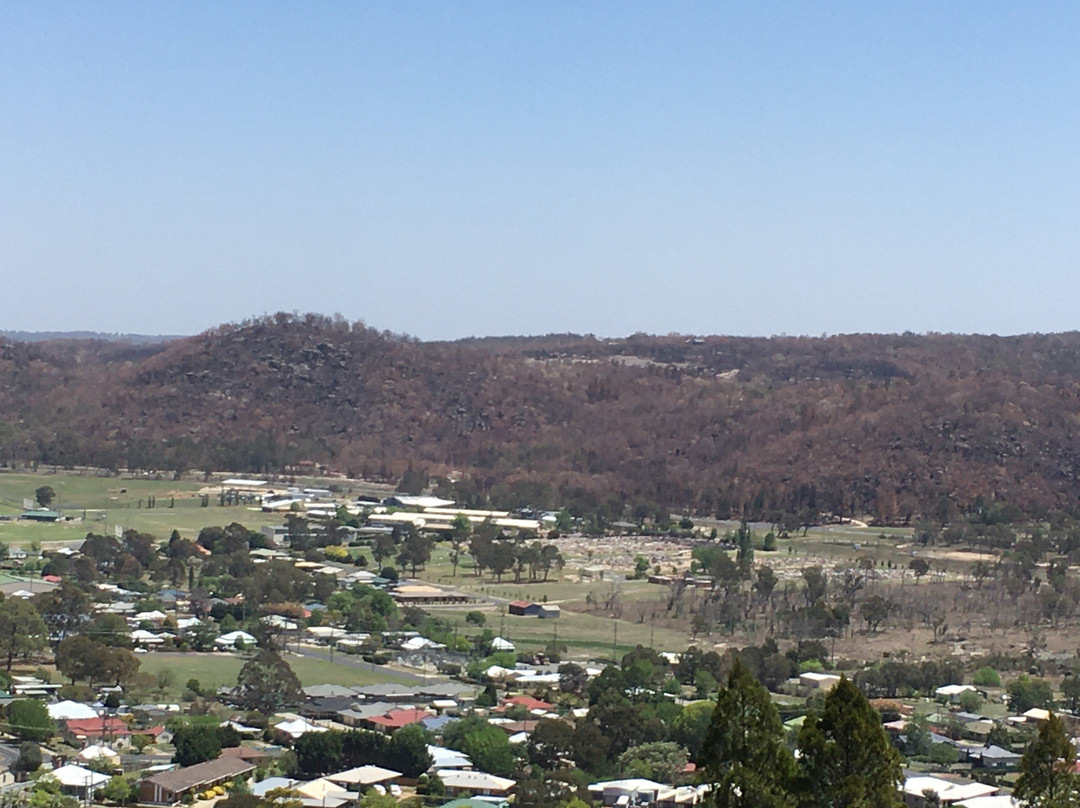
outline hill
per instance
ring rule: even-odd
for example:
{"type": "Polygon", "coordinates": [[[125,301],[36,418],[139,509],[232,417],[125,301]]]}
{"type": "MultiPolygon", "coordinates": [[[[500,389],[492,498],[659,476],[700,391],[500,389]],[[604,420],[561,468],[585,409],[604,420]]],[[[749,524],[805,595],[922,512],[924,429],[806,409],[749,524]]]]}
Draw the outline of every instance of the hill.
{"type": "Polygon", "coordinates": [[[0,344],[0,460],[179,470],[213,468],[262,473],[284,472],[305,460],[374,480],[452,478],[441,489],[466,502],[493,501],[503,505],[605,507],[610,515],[664,506],[711,514],[765,517],[776,512],[868,515],[890,524],[928,515],[943,519],[956,510],[1018,508],[1028,513],[1074,508],[1080,492],[1080,333],[1017,336],[899,335],[749,338],[636,335],[615,341],[569,334],[424,343],[336,319],[278,314],[165,343],[144,344],[70,340],[0,344]]]}

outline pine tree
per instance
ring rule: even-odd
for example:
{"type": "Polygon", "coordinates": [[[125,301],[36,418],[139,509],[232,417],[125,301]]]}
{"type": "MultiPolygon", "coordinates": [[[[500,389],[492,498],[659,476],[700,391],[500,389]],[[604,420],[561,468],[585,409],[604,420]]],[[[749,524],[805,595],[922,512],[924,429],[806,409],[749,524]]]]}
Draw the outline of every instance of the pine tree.
{"type": "Polygon", "coordinates": [[[900,755],[892,745],[881,723],[880,717],[865,697],[851,681],[843,677],[827,696],[820,716],[808,715],[798,738],[801,801],[805,808],[888,808],[901,805],[898,788],[902,776],[900,755]]]}
{"type": "Polygon", "coordinates": [[[726,686],[720,691],[706,739],[698,758],[699,767],[703,769],[704,781],[712,784],[711,802],[719,808],[790,808],[795,804],[789,789],[795,774],[794,758],[783,742],[783,726],[778,712],[767,690],[757,682],[741,660],[737,659],[726,686]]]}
{"type": "Polygon", "coordinates": [[[1023,804],[1035,808],[1072,808],[1080,803],[1078,792],[1080,781],[1075,771],[1076,752],[1065,730],[1063,722],[1059,716],[1052,714],[1039,728],[1038,735],[1029,745],[1019,764],[1020,775],[1014,790],[1014,797],[1023,804]]]}

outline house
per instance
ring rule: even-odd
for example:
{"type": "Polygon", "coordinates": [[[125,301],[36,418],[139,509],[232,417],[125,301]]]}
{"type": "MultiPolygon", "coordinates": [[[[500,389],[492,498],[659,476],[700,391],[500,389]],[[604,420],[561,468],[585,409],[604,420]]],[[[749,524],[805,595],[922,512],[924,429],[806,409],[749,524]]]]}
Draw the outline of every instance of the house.
{"type": "Polygon", "coordinates": [[[934,803],[926,798],[931,793],[936,794],[939,806],[952,806],[961,801],[993,795],[999,791],[998,787],[957,777],[929,776],[911,776],[906,779],[903,785],[903,797],[905,804],[911,808],[927,808],[934,803]]]}
{"type": "Polygon", "coordinates": [[[99,773],[78,765],[70,764],[53,770],[50,774],[57,780],[63,794],[88,802],[92,800],[96,790],[107,783],[110,779],[109,775],[99,773]]]}
{"type": "Polygon", "coordinates": [[[937,687],[935,691],[935,696],[942,699],[947,699],[952,702],[958,701],[959,697],[967,692],[978,692],[976,688],[972,685],[954,684],[937,687]]]}
{"type": "Polygon", "coordinates": [[[141,781],[139,801],[145,803],[172,805],[179,803],[185,795],[228,783],[239,777],[247,778],[255,770],[255,766],[238,758],[227,757],[205,762],[192,766],[156,774],[141,781]]]}
{"type": "Polygon", "coordinates": [[[822,691],[827,692],[840,682],[841,676],[811,671],[799,674],[799,689],[804,692],[822,691]]]}
{"type": "Polygon", "coordinates": [[[1021,755],[994,745],[967,751],[974,768],[999,769],[1014,769],[1019,763],[1021,755]]]}
{"type": "Polygon", "coordinates": [[[370,716],[365,721],[371,728],[389,733],[404,726],[421,723],[425,718],[433,717],[434,713],[418,708],[395,709],[383,715],[370,716]]]}
{"type": "Polygon", "coordinates": [[[667,785],[643,778],[629,778],[625,779],[599,782],[588,786],[589,793],[600,799],[604,806],[645,805],[650,805],[656,803],[660,792],[670,789],[667,785]]]}
{"type": "Polygon", "coordinates": [[[215,647],[226,650],[233,650],[237,648],[238,643],[246,647],[254,647],[256,644],[256,639],[253,635],[241,630],[236,630],[222,635],[216,638],[214,642],[215,647]]]}
{"type": "Polygon", "coordinates": [[[69,700],[65,700],[47,705],[47,710],[50,717],[55,721],[82,720],[98,718],[98,712],[88,704],[69,700]]]}
{"type": "Polygon", "coordinates": [[[428,771],[455,770],[471,770],[473,766],[471,759],[461,752],[443,747],[428,745],[426,749],[434,762],[428,771]]]}
{"type": "Polygon", "coordinates": [[[274,729],[278,732],[288,736],[294,740],[309,732],[326,732],[328,728],[316,725],[303,718],[299,718],[291,721],[283,721],[274,725],[274,729]]]}
{"type": "Polygon", "coordinates": [[[561,610],[558,605],[546,604],[541,604],[538,609],[537,616],[542,619],[558,619],[561,615],[561,610]]]}
{"type": "Polygon", "coordinates": [[[342,786],[362,791],[376,784],[388,784],[403,776],[402,773],[372,765],[366,765],[329,775],[325,779],[342,786]]]}
{"type": "Polygon", "coordinates": [[[510,615],[523,616],[538,616],[540,605],[532,602],[519,600],[511,602],[508,606],[508,612],[510,615]]]}
{"type": "Polygon", "coordinates": [[[528,695],[519,695],[504,699],[502,704],[497,711],[502,712],[517,707],[523,707],[529,711],[539,710],[545,712],[553,709],[553,705],[528,695]]]}
{"type": "Polygon", "coordinates": [[[125,722],[115,717],[108,716],[89,719],[74,719],[66,721],[65,734],[76,741],[80,742],[119,739],[129,738],[133,733],[125,722]]]}
{"type": "Polygon", "coordinates": [[[499,777],[485,772],[456,769],[450,769],[437,772],[445,787],[447,796],[475,795],[488,796],[508,796],[516,785],[516,781],[508,778],[499,777]]]}

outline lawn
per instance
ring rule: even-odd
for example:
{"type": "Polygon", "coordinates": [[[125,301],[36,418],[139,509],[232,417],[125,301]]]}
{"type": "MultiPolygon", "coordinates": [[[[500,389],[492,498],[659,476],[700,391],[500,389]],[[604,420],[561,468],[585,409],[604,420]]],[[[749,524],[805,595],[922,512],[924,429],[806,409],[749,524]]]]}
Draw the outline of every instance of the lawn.
{"type": "MultiPolygon", "coordinates": [[[[234,654],[218,653],[153,653],[140,656],[140,671],[156,675],[164,670],[172,670],[174,680],[165,694],[172,699],[178,698],[188,680],[192,678],[198,679],[202,687],[215,689],[223,685],[232,686],[246,658],[234,654]]],[[[401,680],[390,674],[382,674],[377,667],[374,671],[364,668],[342,665],[323,660],[286,655],[285,658],[304,686],[319,684],[363,685],[381,682],[397,682],[401,680]]]]}
{"type": "Polygon", "coordinates": [[[54,524],[23,521],[0,521],[0,541],[21,545],[31,542],[68,542],[81,540],[89,532],[113,534],[117,526],[151,533],[164,541],[174,528],[186,537],[193,538],[201,528],[212,525],[223,525],[237,521],[253,529],[282,522],[281,514],[265,513],[242,506],[220,506],[215,497],[210,497],[208,507],[202,507],[198,492],[205,484],[194,480],[183,481],[134,479],[123,477],[100,477],[93,474],[28,474],[4,472],[0,474],[0,515],[17,515],[23,511],[23,500],[33,498],[37,487],[49,484],[56,492],[56,500],[51,506],[74,520],[54,524]],[[156,498],[156,508],[149,507],[150,497],[156,498]]]}

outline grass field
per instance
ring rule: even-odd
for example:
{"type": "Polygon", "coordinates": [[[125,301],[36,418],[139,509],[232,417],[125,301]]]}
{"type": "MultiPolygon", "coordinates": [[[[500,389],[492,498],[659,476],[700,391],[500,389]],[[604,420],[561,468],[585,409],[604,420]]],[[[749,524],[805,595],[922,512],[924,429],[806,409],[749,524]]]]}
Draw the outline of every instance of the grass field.
{"type": "Polygon", "coordinates": [[[23,512],[23,499],[33,499],[35,490],[42,485],[50,485],[58,494],[52,506],[74,520],[52,524],[23,521],[0,521],[0,540],[10,544],[24,545],[32,541],[57,542],[81,540],[88,532],[112,533],[116,526],[150,533],[165,540],[174,528],[190,539],[203,527],[226,524],[237,521],[253,529],[282,522],[281,514],[264,513],[241,506],[219,506],[216,499],[211,496],[208,507],[202,507],[198,491],[205,484],[193,480],[175,481],[101,477],[90,474],[30,474],[3,472],[0,476],[0,515],[16,515],[23,512]],[[148,508],[148,499],[156,497],[156,507],[148,508]]]}
{"type": "MultiPolygon", "coordinates": [[[[192,678],[198,679],[202,687],[215,689],[224,685],[231,686],[235,684],[237,676],[246,659],[237,655],[220,653],[153,653],[140,656],[140,671],[155,675],[164,670],[172,670],[174,680],[165,694],[171,698],[178,698],[188,680],[192,678]]],[[[362,685],[383,682],[396,682],[401,680],[392,675],[384,674],[377,668],[373,671],[365,668],[342,665],[323,660],[286,655],[285,658],[304,686],[319,684],[362,685]]]]}

